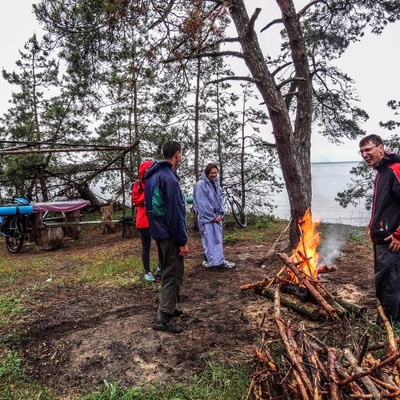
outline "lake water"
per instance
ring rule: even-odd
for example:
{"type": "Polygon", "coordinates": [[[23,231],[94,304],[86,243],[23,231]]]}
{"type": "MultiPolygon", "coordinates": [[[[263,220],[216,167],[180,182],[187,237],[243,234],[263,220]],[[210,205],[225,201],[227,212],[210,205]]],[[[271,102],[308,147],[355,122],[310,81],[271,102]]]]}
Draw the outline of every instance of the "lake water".
{"type": "MultiPolygon", "coordinates": [[[[313,189],[312,208],[313,217],[324,222],[345,224],[349,225],[364,226],[368,225],[370,213],[365,207],[363,199],[356,207],[350,205],[345,208],[341,207],[335,199],[338,193],[347,189],[347,185],[351,180],[350,170],[358,164],[357,162],[340,162],[338,163],[316,163],[312,164],[312,185],[313,189]]],[[[290,208],[286,188],[283,192],[277,195],[273,198],[273,202],[276,208],[273,212],[275,217],[290,220],[290,208]]]]}

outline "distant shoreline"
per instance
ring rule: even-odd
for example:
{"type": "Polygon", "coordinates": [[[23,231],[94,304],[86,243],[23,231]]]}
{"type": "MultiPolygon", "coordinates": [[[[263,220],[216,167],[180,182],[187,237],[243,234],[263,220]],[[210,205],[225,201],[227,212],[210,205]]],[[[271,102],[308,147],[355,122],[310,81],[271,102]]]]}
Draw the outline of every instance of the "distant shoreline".
{"type": "Polygon", "coordinates": [[[325,161],[311,162],[311,164],[345,164],[354,163],[358,163],[362,162],[359,160],[355,160],[357,161],[325,161]]]}

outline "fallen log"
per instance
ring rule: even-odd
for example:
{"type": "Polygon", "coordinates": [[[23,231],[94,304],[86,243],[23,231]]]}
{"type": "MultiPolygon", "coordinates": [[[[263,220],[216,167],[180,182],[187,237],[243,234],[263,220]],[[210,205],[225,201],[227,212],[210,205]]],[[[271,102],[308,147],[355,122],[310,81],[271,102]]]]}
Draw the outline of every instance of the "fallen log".
{"type": "Polygon", "coordinates": [[[349,314],[348,310],[347,310],[336,301],[332,298],[325,298],[325,299],[328,303],[329,304],[337,310],[339,316],[343,316],[349,314]]]}
{"type": "MultiPolygon", "coordinates": [[[[303,303],[292,297],[288,295],[282,293],[280,294],[281,300],[281,304],[294,310],[309,318],[311,320],[317,320],[324,316],[323,311],[318,307],[314,305],[307,303],[303,303]]],[[[259,288],[255,289],[256,293],[272,300],[274,299],[274,290],[271,288],[259,288]]]]}
{"type": "Polygon", "coordinates": [[[362,306],[352,303],[349,302],[340,298],[335,297],[335,301],[340,304],[340,305],[351,313],[358,317],[361,316],[365,315],[367,311],[366,307],[362,306]]]}

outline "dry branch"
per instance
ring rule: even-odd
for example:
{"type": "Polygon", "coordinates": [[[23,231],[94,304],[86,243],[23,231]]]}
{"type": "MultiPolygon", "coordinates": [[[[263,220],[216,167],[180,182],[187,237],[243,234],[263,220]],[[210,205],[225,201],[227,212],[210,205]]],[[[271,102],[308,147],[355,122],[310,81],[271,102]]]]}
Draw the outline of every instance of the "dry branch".
{"type": "Polygon", "coordinates": [[[280,335],[285,348],[287,352],[295,370],[295,376],[299,387],[302,394],[303,394],[303,398],[308,399],[308,397],[304,397],[304,393],[307,392],[312,396],[313,392],[311,381],[309,379],[302,366],[302,360],[299,354],[297,347],[295,347],[293,343],[295,343],[286,328],[286,324],[280,314],[280,297],[279,286],[278,284],[275,293],[274,307],[274,311],[275,321],[280,335]]]}
{"type": "MultiPolygon", "coordinates": [[[[379,392],[377,388],[369,377],[367,376],[368,374],[363,375],[363,372],[365,372],[362,368],[357,365],[357,360],[352,353],[350,349],[349,350],[348,348],[344,350],[344,355],[345,357],[358,375],[358,377],[363,383],[369,392],[373,397],[375,399],[379,400],[380,396],[379,392]]],[[[339,386],[342,382],[338,382],[339,386]]],[[[348,378],[348,380],[350,379],[352,378],[348,378]]]]}

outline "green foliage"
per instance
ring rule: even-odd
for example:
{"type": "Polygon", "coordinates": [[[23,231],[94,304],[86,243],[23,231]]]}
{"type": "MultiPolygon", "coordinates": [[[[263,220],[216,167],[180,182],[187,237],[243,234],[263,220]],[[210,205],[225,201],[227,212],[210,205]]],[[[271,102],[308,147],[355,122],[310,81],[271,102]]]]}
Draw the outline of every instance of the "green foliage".
{"type": "Polygon", "coordinates": [[[224,235],[224,242],[228,244],[234,244],[237,240],[237,236],[236,232],[235,232],[228,234],[224,235]]]}
{"type": "MultiPolygon", "coordinates": [[[[60,141],[66,141],[77,142],[86,132],[85,117],[79,108],[79,98],[76,91],[72,92],[66,83],[62,84],[59,80],[59,69],[58,62],[43,51],[37,38],[34,34],[25,45],[24,51],[19,53],[21,57],[16,63],[19,71],[10,73],[3,69],[3,77],[12,85],[17,86],[17,90],[13,92],[11,101],[12,107],[0,119],[0,139],[18,145],[6,147],[22,147],[20,142],[43,142],[54,143],[60,141]]],[[[6,162],[0,176],[0,184],[5,188],[8,195],[23,194],[36,194],[43,199],[47,200],[52,190],[48,187],[61,182],[56,178],[61,172],[65,180],[66,169],[62,167],[66,160],[56,153],[45,154],[33,153],[6,157],[6,162]],[[50,178],[47,171],[51,171],[50,178]]],[[[41,146],[36,143],[36,150],[41,146]]]]}
{"type": "Polygon", "coordinates": [[[352,242],[354,242],[358,244],[366,247],[370,247],[370,239],[368,235],[367,236],[367,232],[358,230],[353,230],[349,233],[348,238],[348,240],[352,242]]]}
{"type": "MultiPolygon", "coordinates": [[[[386,122],[380,122],[380,126],[387,129],[391,131],[395,129],[400,127],[400,122],[395,120],[390,120],[386,122]]],[[[387,104],[389,108],[391,108],[396,113],[394,114],[398,116],[399,114],[398,110],[400,109],[400,101],[390,100],[387,104]]]]}

